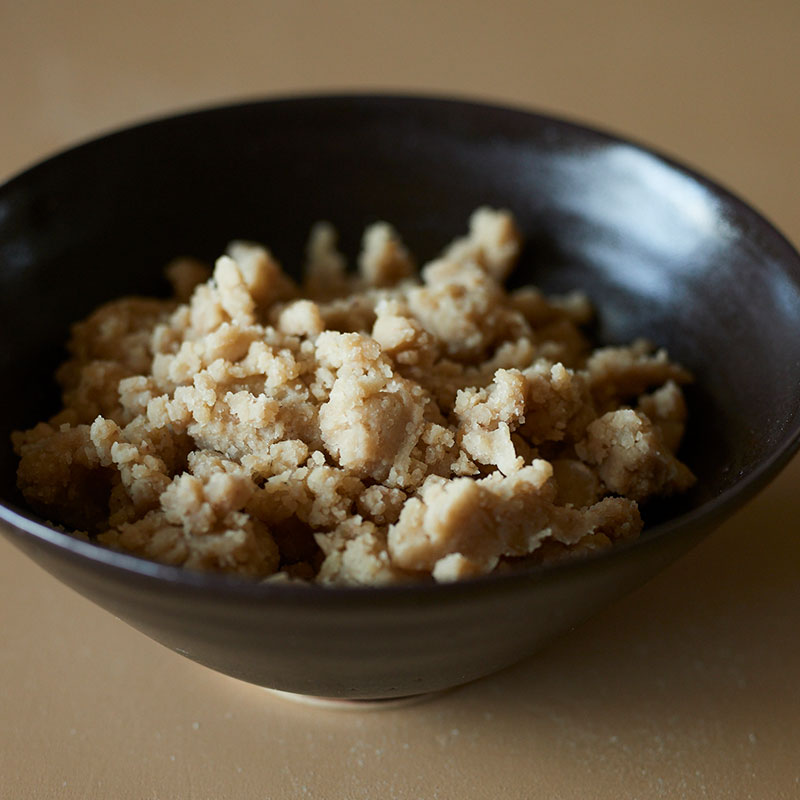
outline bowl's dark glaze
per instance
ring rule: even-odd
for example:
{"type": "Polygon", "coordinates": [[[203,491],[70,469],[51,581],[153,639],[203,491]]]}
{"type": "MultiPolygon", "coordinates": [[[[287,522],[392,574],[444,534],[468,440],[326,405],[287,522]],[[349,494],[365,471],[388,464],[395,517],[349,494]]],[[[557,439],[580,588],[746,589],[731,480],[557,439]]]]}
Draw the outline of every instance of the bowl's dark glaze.
{"type": "Polygon", "coordinates": [[[256,103],[195,113],[123,131],[64,153],[24,173],[0,189],[0,364],[7,388],[0,409],[0,515],[4,532],[51,573],[161,642],[220,671],[275,688],[330,696],[386,697],[452,686],[512,663],[608,601],[646,580],[744,502],[784,465],[800,441],[800,257],[780,235],[744,203],[697,175],[631,143],[552,118],[488,106],[432,99],[385,97],[324,97],[256,103]],[[78,541],[44,526],[23,509],[13,481],[17,461],[7,443],[9,431],[32,424],[56,410],[57,394],[51,377],[71,323],[116,295],[163,292],[162,265],[178,253],[214,259],[232,237],[265,241],[288,268],[299,265],[309,224],[329,218],[341,229],[343,250],[354,255],[363,225],[382,217],[396,225],[414,252],[428,258],[465,227],[469,212],[482,203],[512,208],[529,242],[514,282],[533,282],[550,291],[585,288],[599,309],[597,335],[605,342],[621,342],[643,335],[664,346],[698,376],[690,392],[691,420],[683,455],[700,477],[697,489],[682,499],[653,506],[646,515],[654,526],[633,546],[578,564],[454,585],[378,589],[325,589],[251,584],[159,566],[78,541]]]}

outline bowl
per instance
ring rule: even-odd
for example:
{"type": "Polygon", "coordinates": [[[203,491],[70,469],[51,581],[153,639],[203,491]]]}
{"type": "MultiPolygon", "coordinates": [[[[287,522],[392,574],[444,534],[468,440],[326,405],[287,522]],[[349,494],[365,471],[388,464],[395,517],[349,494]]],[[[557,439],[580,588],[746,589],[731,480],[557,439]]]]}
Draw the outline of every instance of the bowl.
{"type": "Polygon", "coordinates": [[[470,102],[406,96],[326,96],[271,100],[199,111],[122,130],[64,152],[24,172],[0,188],[0,357],[6,388],[0,401],[0,525],[6,536],[52,575],[149,636],[192,660],[234,677],[286,692],[351,699],[402,697],[459,685],[518,661],[614,599],[640,585],[702,538],[759,490],[786,464],[800,440],[800,256],[766,220],[736,197],[693,171],[629,141],[553,117],[470,102]],[[340,228],[343,250],[354,255],[363,226],[380,218],[392,221],[418,256],[429,259],[464,227],[470,212],[482,203],[513,210],[528,241],[513,280],[556,292],[581,287],[598,308],[597,338],[609,344],[645,335],[693,371],[698,379],[689,392],[690,422],[682,455],[700,479],[687,495],[647,507],[645,533],[634,543],[584,560],[448,584],[356,589],[261,583],[160,565],[73,538],[28,511],[15,487],[16,462],[8,434],[46,417],[59,407],[53,372],[62,357],[69,325],[107,299],[129,294],[164,294],[163,265],[178,253],[213,260],[233,237],[266,242],[286,266],[299,263],[308,227],[313,220],[329,218],[340,228]]]}

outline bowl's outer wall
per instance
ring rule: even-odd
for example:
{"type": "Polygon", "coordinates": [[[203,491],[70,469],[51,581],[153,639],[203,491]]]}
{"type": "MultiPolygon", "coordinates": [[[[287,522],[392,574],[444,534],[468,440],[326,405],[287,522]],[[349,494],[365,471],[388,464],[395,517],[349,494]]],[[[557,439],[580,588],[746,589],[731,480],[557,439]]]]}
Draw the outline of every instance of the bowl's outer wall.
{"type": "Polygon", "coordinates": [[[445,594],[435,591],[403,592],[372,590],[344,592],[322,588],[277,587],[267,597],[167,582],[98,565],[48,543],[11,533],[11,539],[51,574],[152,638],[184,656],[236,678],[289,692],[355,699],[399,697],[453,687],[504,668],[531,654],[554,636],[575,626],[611,601],[641,584],[687,550],[705,531],[695,526],[627,551],[618,558],[573,565],[571,569],[497,582],[472,583],[445,594]]]}
{"type": "MultiPolygon", "coordinates": [[[[734,198],[638,147],[550,118],[484,106],[431,100],[357,97],[305,99],[244,105],[170,119],[106,137],[44,163],[0,188],[0,364],[8,388],[0,401],[0,441],[56,411],[58,399],[52,376],[71,325],[103,301],[126,294],[164,293],[163,265],[180,253],[213,260],[233,237],[266,242],[290,271],[298,272],[310,223],[327,218],[340,228],[342,249],[353,256],[365,224],[384,218],[394,224],[423,261],[463,230],[471,210],[483,204],[512,208],[528,241],[514,283],[534,282],[550,292],[584,288],[598,307],[597,335],[605,342],[624,342],[643,335],[663,346],[698,375],[689,392],[691,419],[683,455],[700,477],[697,488],[682,499],[654,505],[647,512],[649,522],[673,518],[731,490],[740,480],[761,470],[760,483],[788,459],[789,444],[796,444],[800,371],[800,271],[797,254],[766,222],[734,198]]],[[[155,637],[222,671],[288,690],[334,695],[390,696],[412,688],[386,666],[400,656],[421,675],[420,690],[461,682],[522,656],[544,637],[565,628],[610,597],[644,579],[710,524],[710,519],[622,554],[524,581],[498,581],[430,594],[390,593],[365,609],[357,602],[299,602],[295,592],[231,606],[222,592],[209,595],[78,560],[69,550],[18,532],[13,539],[58,576],[155,637]],[[454,643],[447,668],[442,642],[454,643]],[[298,652],[318,665],[299,664],[298,652]]],[[[0,447],[0,500],[21,507],[15,485],[16,460],[9,445],[0,447]]]]}

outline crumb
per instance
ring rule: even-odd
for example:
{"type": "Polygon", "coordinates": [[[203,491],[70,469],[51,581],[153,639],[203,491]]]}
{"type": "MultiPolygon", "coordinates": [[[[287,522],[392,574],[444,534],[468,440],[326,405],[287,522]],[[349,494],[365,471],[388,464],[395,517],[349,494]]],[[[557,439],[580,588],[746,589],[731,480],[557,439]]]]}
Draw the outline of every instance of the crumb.
{"type": "Polygon", "coordinates": [[[676,455],[687,419],[682,387],[692,376],[645,341],[594,350],[582,329],[594,316],[590,303],[580,291],[549,298],[533,286],[508,292],[503,285],[521,251],[522,239],[511,213],[481,207],[471,217],[468,233],[419,270],[396,230],[383,221],[366,229],[355,271],[349,272],[330,223],[316,223],[309,237],[304,281],[295,284],[267,249],[254,243],[234,241],[211,269],[191,259],[177,259],[166,268],[175,296],[169,300],[125,298],[106,304],[72,328],[68,361],[57,370],[64,406],[52,419],[11,437],[19,458],[18,485],[33,510],[96,542],[164,563],[276,582],[375,585],[412,581],[453,581],[528,564],[574,558],[637,536],[642,526],[638,504],[653,496],[686,490],[695,478],[676,455]]]}

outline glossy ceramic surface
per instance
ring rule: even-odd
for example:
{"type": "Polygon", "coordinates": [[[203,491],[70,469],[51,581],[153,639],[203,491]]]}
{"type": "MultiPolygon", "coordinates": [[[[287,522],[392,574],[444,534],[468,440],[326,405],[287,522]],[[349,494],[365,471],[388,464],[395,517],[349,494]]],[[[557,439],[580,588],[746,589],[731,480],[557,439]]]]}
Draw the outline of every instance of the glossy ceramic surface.
{"type": "Polygon", "coordinates": [[[395,697],[457,685],[512,663],[649,577],[697,541],[765,484],[789,459],[800,439],[800,258],[778,232],[742,202],[698,175],[631,143],[549,117],[488,106],[424,98],[380,97],[323,97],[273,101],[205,111],[148,124],[91,142],[41,164],[0,188],[0,363],[6,384],[22,391],[1,396],[0,440],[56,410],[57,393],[51,378],[70,324],[103,301],[123,294],[163,292],[162,267],[176,253],[213,259],[232,237],[265,241],[288,268],[299,262],[309,223],[325,217],[341,228],[343,250],[354,256],[363,225],[383,217],[396,225],[414,252],[428,258],[462,229],[472,208],[484,203],[512,208],[529,242],[514,280],[554,291],[585,288],[598,308],[597,337],[611,343],[646,335],[697,374],[689,395],[691,422],[683,455],[700,477],[698,487],[683,499],[647,508],[648,530],[639,543],[585,562],[455,585],[366,589],[265,586],[156,565],[70,538],[27,513],[14,485],[15,459],[8,443],[0,448],[0,519],[5,534],[52,574],[158,641],[214,669],[279,690],[343,698],[395,697]]]}

